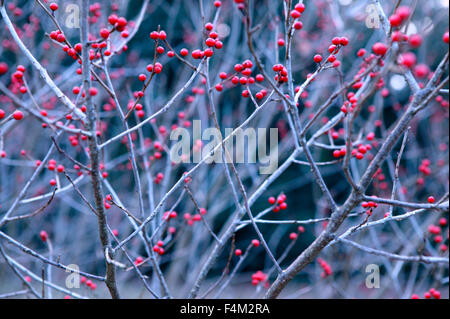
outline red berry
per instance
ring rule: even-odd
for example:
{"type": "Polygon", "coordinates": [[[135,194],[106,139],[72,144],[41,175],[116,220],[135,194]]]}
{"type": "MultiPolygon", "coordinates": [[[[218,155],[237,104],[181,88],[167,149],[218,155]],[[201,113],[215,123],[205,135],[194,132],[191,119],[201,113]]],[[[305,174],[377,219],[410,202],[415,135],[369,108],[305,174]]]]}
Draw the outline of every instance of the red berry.
{"type": "Polygon", "coordinates": [[[443,37],[443,41],[448,44],[449,44],[449,33],[448,31],[444,33],[443,37]]]}
{"type": "Polygon", "coordinates": [[[332,40],[332,44],[336,45],[340,45],[340,41],[341,42],[339,37],[334,37],[332,40]]]}
{"type": "Polygon", "coordinates": [[[92,96],[96,96],[98,92],[97,88],[93,87],[92,86],[89,90],[89,94],[92,96]]]}
{"type": "Polygon", "coordinates": [[[296,10],[292,10],[290,14],[293,19],[297,19],[301,17],[301,13],[300,12],[296,10]]]}
{"type": "Polygon", "coordinates": [[[42,230],[40,233],[40,237],[43,242],[46,242],[48,238],[48,235],[46,231],[42,230]]]}
{"type": "Polygon", "coordinates": [[[400,57],[400,60],[401,64],[402,64],[408,68],[412,68],[416,63],[417,59],[415,54],[411,52],[405,52],[407,53],[403,53],[400,57]]]}
{"type": "Polygon", "coordinates": [[[167,39],[167,35],[165,31],[163,30],[159,32],[159,39],[164,41],[165,40],[167,39]]]}
{"type": "Polygon", "coordinates": [[[8,72],[9,67],[8,66],[5,62],[0,62],[0,75],[2,75],[8,72]]]}
{"type": "Polygon", "coordinates": [[[340,44],[343,46],[345,46],[349,44],[349,42],[348,38],[344,37],[341,37],[340,40],[340,44]]]}
{"type": "Polygon", "coordinates": [[[391,25],[391,26],[396,27],[400,26],[402,22],[402,18],[398,15],[396,14],[394,14],[389,17],[389,21],[391,25]]]}
{"type": "Polygon", "coordinates": [[[113,14],[108,17],[108,21],[111,25],[115,25],[116,24],[118,20],[118,16],[114,14],[113,14]]]}
{"type": "Polygon", "coordinates": [[[334,55],[330,55],[328,58],[328,62],[332,63],[336,61],[336,56],[334,55]]]}
{"type": "Polygon", "coordinates": [[[208,23],[205,24],[205,29],[208,31],[212,31],[213,29],[213,24],[208,22],[208,23]]]}
{"type": "Polygon", "coordinates": [[[376,55],[383,56],[385,55],[387,51],[387,47],[384,43],[378,42],[372,46],[372,50],[376,55]]]}
{"type": "Polygon", "coordinates": [[[202,53],[201,50],[197,50],[199,49],[192,51],[192,54],[191,54],[194,59],[200,59],[202,57],[202,53]]]}
{"type": "Polygon", "coordinates": [[[212,57],[214,53],[212,49],[211,48],[207,48],[204,52],[204,55],[207,57],[212,57]]]}
{"type": "Polygon", "coordinates": [[[158,46],[156,50],[158,54],[162,54],[166,51],[165,50],[162,46],[158,46]]]}
{"type": "Polygon", "coordinates": [[[409,44],[414,48],[415,48],[419,47],[422,43],[422,36],[418,34],[414,34],[409,37],[409,44]]]}
{"type": "Polygon", "coordinates": [[[182,50],[181,48],[180,55],[184,57],[188,55],[189,53],[189,51],[187,49],[183,48],[182,50]]]}
{"type": "Polygon", "coordinates": [[[144,260],[142,257],[138,256],[135,261],[135,265],[137,266],[142,264],[144,260]]]}
{"type": "Polygon", "coordinates": [[[322,56],[318,54],[314,56],[314,62],[319,63],[322,61],[322,56]]]}
{"type": "Polygon", "coordinates": [[[435,198],[433,196],[429,196],[428,199],[427,199],[430,204],[433,204],[435,202],[435,198]]]}
{"type": "Polygon", "coordinates": [[[411,9],[407,6],[400,6],[395,12],[395,14],[399,15],[402,20],[404,20],[408,19],[411,13],[411,9]]]}
{"type": "Polygon", "coordinates": [[[50,6],[49,6],[52,11],[57,11],[58,9],[58,5],[55,3],[51,3],[50,6]]]}
{"type": "Polygon", "coordinates": [[[13,118],[18,121],[23,119],[24,116],[22,112],[18,110],[16,110],[13,114],[13,118]]]}
{"type": "Polygon", "coordinates": [[[296,21],[294,24],[294,28],[297,30],[301,30],[303,27],[303,23],[300,21],[296,21]]]}
{"type": "Polygon", "coordinates": [[[303,13],[305,10],[305,5],[303,3],[299,3],[295,5],[295,10],[301,13],[303,13]]]}
{"type": "Polygon", "coordinates": [[[260,243],[260,241],[256,239],[253,239],[252,242],[251,242],[254,247],[259,247],[260,243]]]}
{"type": "Polygon", "coordinates": [[[438,291],[434,290],[432,293],[433,297],[436,299],[440,299],[441,297],[441,293],[438,291]]]}
{"type": "Polygon", "coordinates": [[[108,29],[104,28],[100,30],[100,36],[105,39],[107,39],[109,37],[110,33],[108,29]]]}
{"type": "Polygon", "coordinates": [[[156,40],[159,39],[159,33],[156,31],[154,31],[150,33],[150,37],[152,40],[156,40]]]}

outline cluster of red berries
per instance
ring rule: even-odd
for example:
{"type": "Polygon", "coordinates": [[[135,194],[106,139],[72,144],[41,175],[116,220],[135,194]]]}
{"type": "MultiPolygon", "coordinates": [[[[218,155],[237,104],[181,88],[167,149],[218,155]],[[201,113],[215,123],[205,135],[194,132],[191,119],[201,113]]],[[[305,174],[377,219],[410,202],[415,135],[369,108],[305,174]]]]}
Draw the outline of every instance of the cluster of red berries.
{"type": "Polygon", "coordinates": [[[332,273],[332,269],[330,265],[324,260],[322,258],[318,258],[318,260],[317,260],[323,271],[321,274],[321,277],[324,278],[330,276],[332,273]]]}
{"type": "MultiPolygon", "coordinates": [[[[434,288],[430,288],[429,291],[425,292],[424,294],[424,298],[427,299],[431,299],[432,297],[436,299],[440,299],[441,297],[441,293],[434,288]]],[[[411,299],[420,299],[419,295],[415,294],[414,293],[411,297],[411,299]]]]}
{"type": "MultiPolygon", "coordinates": [[[[363,79],[362,75],[366,72],[367,69],[377,56],[382,57],[387,52],[387,48],[385,44],[381,43],[375,43],[372,49],[374,53],[373,53],[366,57],[366,50],[362,49],[358,50],[357,55],[359,57],[364,58],[362,63],[357,73],[354,77],[355,82],[352,87],[354,89],[360,89],[363,84],[363,79]]],[[[379,77],[378,82],[376,86],[377,89],[381,89],[384,85],[384,81],[382,77],[379,77]]],[[[375,78],[380,74],[376,70],[369,73],[370,78],[375,78]]],[[[378,59],[377,64],[381,67],[385,65],[383,59],[378,59]]],[[[382,96],[385,97],[388,95],[388,91],[382,92],[382,96]]]]}
{"type": "MultiPolygon", "coordinates": [[[[85,284],[86,286],[87,287],[91,289],[91,290],[95,290],[97,288],[97,284],[96,284],[90,280],[89,281],[86,277],[82,276],[80,279],[81,284],[85,284]]],[[[66,297],[65,299],[67,299],[66,297]]]]}
{"type": "Polygon", "coordinates": [[[114,29],[120,32],[123,32],[126,28],[128,24],[128,22],[126,18],[124,17],[119,17],[115,14],[111,14],[108,18],[108,23],[115,27],[114,28],[114,29]]]}
{"type": "Polygon", "coordinates": [[[431,163],[429,159],[423,159],[420,164],[418,169],[421,174],[423,174],[423,176],[419,176],[416,181],[417,185],[422,186],[425,184],[425,177],[431,175],[432,172],[430,166],[431,163]]]}
{"type": "Polygon", "coordinates": [[[110,194],[106,195],[106,196],[104,200],[104,205],[105,209],[110,209],[111,207],[111,203],[113,199],[111,194],[110,194]]]}
{"type": "MultiPolygon", "coordinates": [[[[256,248],[260,246],[260,241],[256,239],[253,239],[251,243],[252,246],[256,248]]],[[[236,249],[235,251],[235,255],[238,256],[238,257],[242,255],[242,250],[240,249],[236,249]]]]}
{"type": "MultiPolygon", "coordinates": [[[[159,41],[164,41],[167,39],[167,35],[165,31],[163,30],[159,31],[152,31],[150,34],[150,38],[155,41],[156,49],[156,53],[161,54],[162,54],[166,51],[165,50],[163,46],[158,46],[159,41]]],[[[173,52],[169,55],[173,57],[173,52]]]]}
{"type": "Polygon", "coordinates": [[[353,112],[353,110],[357,107],[358,103],[358,98],[356,97],[354,92],[349,92],[347,95],[347,99],[341,107],[340,110],[345,114],[347,114],[349,112],[353,112]]]}
{"type": "Polygon", "coordinates": [[[382,190],[386,190],[388,188],[388,184],[386,181],[386,177],[383,173],[381,168],[379,168],[375,173],[373,176],[373,184],[374,188],[378,188],[382,190]]]}
{"type": "Polygon", "coordinates": [[[51,39],[60,43],[64,43],[66,42],[66,38],[64,34],[59,29],[55,31],[52,31],[49,35],[49,36],[51,39]]]}
{"type": "Polygon", "coordinates": [[[159,184],[161,183],[164,178],[164,174],[160,172],[158,173],[157,174],[154,180],[154,183],[158,185],[159,184]]]}
{"type": "Polygon", "coordinates": [[[368,201],[370,202],[362,202],[361,205],[364,208],[368,208],[367,212],[366,210],[367,215],[371,216],[373,212],[374,209],[378,207],[378,204],[372,201],[368,201]]]}
{"type": "MultiPolygon", "coordinates": [[[[62,164],[56,165],[56,161],[54,159],[50,159],[47,166],[48,170],[53,171],[55,171],[59,173],[63,173],[65,171],[65,167],[62,164]]],[[[57,185],[57,181],[55,179],[51,179],[49,183],[51,186],[55,186],[57,185]]],[[[40,162],[36,162],[36,165],[39,166],[41,162],[39,161],[40,162]]]]}
{"type": "Polygon", "coordinates": [[[284,83],[288,82],[288,72],[286,67],[281,64],[275,64],[273,67],[273,71],[277,73],[274,78],[277,83],[284,83]]]}
{"type": "Polygon", "coordinates": [[[177,212],[175,211],[166,211],[163,215],[163,220],[168,221],[172,219],[175,219],[177,216],[177,212]]]}
{"type": "MultiPolygon", "coordinates": [[[[332,39],[332,43],[329,47],[328,50],[330,54],[327,59],[325,63],[331,63],[334,68],[335,68],[339,67],[341,63],[338,59],[337,61],[336,55],[339,51],[341,47],[348,46],[349,42],[348,38],[344,37],[335,37],[332,39]]],[[[321,63],[323,59],[322,55],[318,54],[314,56],[314,62],[317,63],[321,63]]]]}
{"type": "Polygon", "coordinates": [[[367,145],[361,144],[359,144],[357,148],[352,150],[351,155],[357,159],[360,160],[364,159],[365,154],[372,149],[372,145],[370,144],[365,144],[367,145]]]}
{"type": "Polygon", "coordinates": [[[16,94],[20,92],[20,93],[24,94],[27,92],[27,88],[24,84],[23,75],[24,77],[25,67],[22,65],[18,65],[15,72],[13,73],[11,77],[12,87],[11,89],[12,93],[16,94]]]}
{"type": "Polygon", "coordinates": [[[267,278],[267,274],[261,271],[258,271],[251,275],[252,282],[251,280],[251,282],[253,286],[256,286],[260,284],[261,283],[268,284],[267,278]]]}
{"type": "MultiPolygon", "coordinates": [[[[357,158],[358,160],[362,160],[367,152],[371,150],[372,150],[372,144],[369,143],[365,144],[361,143],[354,149],[352,149],[351,156],[357,158]]],[[[338,159],[339,158],[344,157],[346,154],[346,148],[341,148],[341,149],[333,151],[333,157],[338,159]]],[[[372,142],[375,136],[373,132],[372,132],[367,135],[367,139],[372,142]]]]}
{"type": "Polygon", "coordinates": [[[423,159],[420,164],[418,169],[420,173],[424,174],[425,176],[429,176],[431,173],[432,172],[430,166],[431,163],[429,159],[423,159]]]}
{"type": "MultiPolygon", "coordinates": [[[[80,135],[74,134],[72,134],[68,136],[69,141],[72,146],[75,147],[79,145],[79,141],[80,135]]],[[[88,139],[87,138],[85,135],[81,135],[81,139],[84,140],[88,139]]],[[[68,126],[71,128],[75,128],[75,126],[71,124],[68,126]]],[[[44,124],[46,124],[45,122],[44,124]]]]}
{"type": "MultiPolygon", "coordinates": [[[[448,247],[448,246],[443,243],[444,241],[444,237],[440,234],[443,230],[442,228],[446,227],[448,222],[446,218],[442,217],[439,221],[439,226],[433,224],[429,225],[428,230],[429,233],[434,236],[433,240],[435,243],[440,245],[439,248],[441,252],[443,252],[447,251],[448,247]]],[[[447,233],[447,240],[448,238],[448,231],[447,233]]]]}
{"type": "Polygon", "coordinates": [[[161,255],[163,255],[165,252],[164,247],[163,249],[164,243],[164,242],[160,240],[159,240],[156,245],[153,246],[153,251],[158,254],[161,255]]]}
{"type": "MultiPolygon", "coordinates": [[[[264,77],[262,74],[258,74],[254,77],[251,76],[253,66],[253,62],[249,60],[245,60],[244,62],[234,65],[235,75],[229,78],[226,72],[222,72],[218,75],[223,81],[215,86],[217,91],[222,91],[224,83],[231,79],[231,84],[236,85],[241,84],[239,85],[245,86],[255,84],[256,82],[260,83],[264,81],[264,77]],[[243,76],[238,77],[240,73],[243,76]]],[[[260,100],[267,96],[267,90],[263,89],[255,94],[256,99],[260,100]]],[[[250,90],[246,89],[242,91],[242,96],[247,99],[250,95],[250,90]]]]}
{"type": "Polygon", "coordinates": [[[401,6],[396,9],[396,11],[389,17],[389,21],[392,27],[401,27],[402,24],[407,21],[411,14],[411,11],[409,7],[405,6],[401,6]]]}
{"type": "Polygon", "coordinates": [[[156,141],[153,144],[154,154],[149,156],[149,159],[152,163],[154,160],[158,160],[162,158],[163,156],[164,148],[160,142],[156,141]]]}
{"type": "Polygon", "coordinates": [[[56,165],[56,160],[52,159],[50,159],[48,163],[48,167],[47,167],[50,171],[54,171],[55,169],[60,173],[64,172],[64,166],[60,164],[58,165],[56,165]]]}
{"type": "MultiPolygon", "coordinates": [[[[205,57],[209,58],[213,56],[214,54],[214,48],[218,50],[222,49],[223,47],[223,42],[219,40],[219,36],[217,32],[213,31],[213,25],[212,23],[208,23],[204,26],[208,34],[208,38],[205,41],[205,45],[208,47],[204,50],[197,49],[192,51],[191,56],[195,59],[202,59],[205,57]]],[[[183,48],[180,52],[181,57],[182,56],[187,56],[188,54],[188,50],[183,48]]]]}
{"type": "Polygon", "coordinates": [[[190,226],[194,225],[195,222],[198,222],[202,220],[202,216],[206,215],[207,211],[205,208],[200,208],[200,209],[199,213],[193,215],[193,216],[189,213],[185,213],[183,217],[184,217],[184,219],[187,223],[190,226]]]}
{"type": "MultiPolygon", "coordinates": [[[[295,20],[300,18],[302,13],[305,11],[305,5],[303,3],[299,3],[295,5],[294,10],[293,9],[290,13],[290,16],[295,20]]],[[[295,25],[294,26],[295,28],[295,25]]]]}
{"type": "Polygon", "coordinates": [[[269,197],[268,201],[269,203],[270,204],[274,206],[272,209],[273,212],[277,213],[281,210],[285,210],[287,209],[287,205],[286,200],[287,198],[285,194],[282,194],[277,197],[278,198],[273,197],[269,197]]]}
{"type": "MultiPolygon", "coordinates": [[[[90,87],[92,88],[89,88],[88,92],[90,96],[96,96],[98,93],[98,89],[94,87],[90,87]]],[[[76,95],[78,95],[81,91],[81,89],[79,87],[75,86],[74,88],[73,86],[72,92],[76,95]]],[[[81,109],[84,112],[86,112],[86,106],[82,106],[81,109]]],[[[86,95],[84,91],[81,94],[82,97],[84,98],[86,95]]]]}
{"type": "MultiPolygon", "coordinates": [[[[74,60],[78,60],[78,63],[81,64],[81,60],[79,60],[80,55],[82,52],[82,44],[80,43],[78,43],[72,48],[67,45],[64,45],[62,49],[63,49],[63,51],[67,53],[67,55],[73,59],[74,60]]],[[[92,52],[90,52],[90,57],[92,61],[95,57],[92,52]]],[[[82,74],[82,69],[76,73],[82,74]]],[[[56,36],[58,36],[57,31],[54,31],[56,36]]]]}
{"type": "Polygon", "coordinates": [[[289,238],[292,240],[296,240],[298,237],[300,233],[304,233],[305,231],[304,227],[303,226],[299,226],[297,230],[298,230],[297,232],[293,232],[289,234],[289,238]]]}

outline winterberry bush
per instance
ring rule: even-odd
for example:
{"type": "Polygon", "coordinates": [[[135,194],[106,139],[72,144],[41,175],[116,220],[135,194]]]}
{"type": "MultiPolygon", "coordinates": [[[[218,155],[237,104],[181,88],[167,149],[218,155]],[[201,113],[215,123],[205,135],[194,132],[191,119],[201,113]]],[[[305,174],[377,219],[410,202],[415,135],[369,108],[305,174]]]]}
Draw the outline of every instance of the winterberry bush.
{"type": "Polygon", "coordinates": [[[40,298],[435,298],[448,297],[449,126],[448,77],[449,54],[448,1],[266,0],[45,1],[1,0],[0,104],[0,296],[40,298]],[[226,146],[247,128],[276,129],[276,144],[265,148],[275,152],[276,168],[262,173],[263,161],[249,161],[259,151],[250,142],[226,146]],[[194,135],[180,161],[174,160],[175,132],[193,133],[200,122],[202,133],[214,128],[220,135],[216,144],[194,135]],[[246,157],[244,161],[235,161],[231,150],[246,157]]]}

